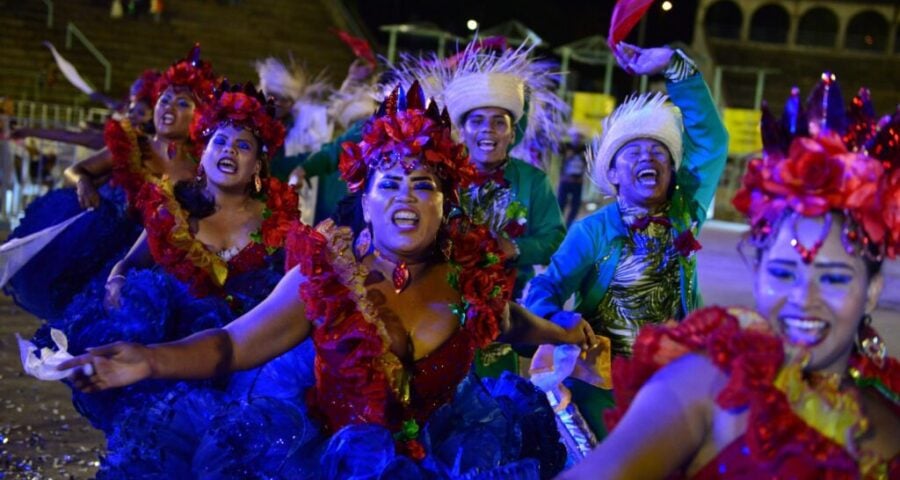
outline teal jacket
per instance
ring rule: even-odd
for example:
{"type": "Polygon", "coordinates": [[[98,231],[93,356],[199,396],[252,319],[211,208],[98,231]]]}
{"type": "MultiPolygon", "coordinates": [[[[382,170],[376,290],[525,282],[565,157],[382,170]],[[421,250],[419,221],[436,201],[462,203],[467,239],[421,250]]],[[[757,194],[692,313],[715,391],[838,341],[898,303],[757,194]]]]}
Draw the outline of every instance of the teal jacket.
{"type": "Polygon", "coordinates": [[[341,178],[338,169],[342,143],[349,141],[356,143],[362,139],[362,130],[365,123],[365,119],[353,123],[342,134],[332,141],[322,146],[320,150],[308,156],[302,164],[307,178],[319,177],[316,201],[316,209],[314,217],[314,223],[318,223],[334,214],[341,199],[348,194],[347,184],[341,178]]]}
{"type": "Polygon", "coordinates": [[[519,249],[520,255],[516,261],[517,273],[515,295],[519,294],[527,283],[534,275],[534,265],[547,265],[550,261],[551,257],[565,236],[565,225],[554,192],[546,175],[543,171],[512,157],[505,167],[504,178],[509,183],[514,199],[527,208],[526,227],[524,234],[514,240],[519,249]]]}
{"type": "MultiPolygon", "coordinates": [[[[622,251],[622,245],[630,233],[624,223],[617,203],[613,202],[573,225],[544,273],[533,279],[525,302],[526,308],[547,319],[560,310],[571,295],[575,294],[575,310],[589,320],[594,315],[611,282],[622,251]]],[[[697,74],[678,83],[667,82],[668,93],[673,103],[681,110],[684,126],[683,140],[684,150],[683,160],[676,174],[676,186],[669,208],[669,215],[676,235],[694,226],[696,235],[705,219],[727,160],[728,135],[719,116],[708,89],[701,76],[697,74]]],[[[683,312],[690,312],[702,305],[698,291],[695,255],[686,258],[680,257],[680,287],[683,312]]]]}

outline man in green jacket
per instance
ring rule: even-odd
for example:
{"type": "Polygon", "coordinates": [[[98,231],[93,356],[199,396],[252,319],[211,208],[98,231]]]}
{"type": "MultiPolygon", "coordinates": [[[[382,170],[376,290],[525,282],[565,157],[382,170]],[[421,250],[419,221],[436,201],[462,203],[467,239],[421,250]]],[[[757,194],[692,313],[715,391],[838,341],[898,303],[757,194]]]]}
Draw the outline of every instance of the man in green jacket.
{"type": "MultiPolygon", "coordinates": [[[[669,97],[681,113],[666,104],[664,94],[647,94],[627,99],[604,123],[602,136],[595,140],[588,157],[593,182],[616,201],[574,224],[552,259],[548,270],[533,280],[525,304],[533,313],[563,324],[578,316],[562,310],[565,302],[574,292],[576,313],[587,319],[599,336],[608,339],[590,351],[564,385],[571,391],[573,400],[599,438],[606,434],[601,411],[612,406],[611,356],[630,354],[634,339],[641,325],[682,318],[700,305],[694,250],[700,248],[694,237],[705,219],[727,159],[728,136],[704,81],[689,58],[680,51],[665,47],[646,50],[621,43],[617,55],[620,65],[631,73],[645,75],[664,74],[669,97]]],[[[552,348],[544,346],[537,357],[552,356],[552,348]]]]}
{"type": "MultiPolygon", "coordinates": [[[[549,71],[528,58],[532,48],[505,49],[500,52],[489,52],[470,45],[459,59],[450,76],[443,81],[443,94],[451,119],[458,130],[480,178],[470,190],[462,193],[464,208],[469,209],[476,221],[486,221],[494,231],[502,247],[518,271],[514,294],[517,299],[534,273],[534,265],[546,265],[565,235],[564,222],[552,188],[545,172],[519,159],[511,157],[509,153],[516,138],[516,127],[527,113],[527,123],[530,128],[522,142],[531,147],[536,127],[542,126],[546,129],[562,129],[562,123],[554,124],[566,107],[552,90],[549,71]]],[[[481,351],[478,364],[478,373],[494,376],[505,370],[518,371],[518,358],[506,344],[481,351]]],[[[545,130],[541,132],[545,139],[559,133],[545,130]]]]}

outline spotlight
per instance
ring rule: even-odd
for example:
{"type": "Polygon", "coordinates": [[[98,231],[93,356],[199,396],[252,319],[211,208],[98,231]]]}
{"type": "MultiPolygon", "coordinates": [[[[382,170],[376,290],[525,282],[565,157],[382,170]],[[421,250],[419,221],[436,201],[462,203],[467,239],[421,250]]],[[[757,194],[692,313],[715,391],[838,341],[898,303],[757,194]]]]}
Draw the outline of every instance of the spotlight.
{"type": "Polygon", "coordinates": [[[670,11],[673,7],[672,1],[666,0],[661,5],[662,10],[666,12],[670,11]]]}
{"type": "Polygon", "coordinates": [[[477,21],[473,19],[469,19],[466,23],[468,30],[473,31],[477,30],[478,26],[479,25],[477,21]]]}

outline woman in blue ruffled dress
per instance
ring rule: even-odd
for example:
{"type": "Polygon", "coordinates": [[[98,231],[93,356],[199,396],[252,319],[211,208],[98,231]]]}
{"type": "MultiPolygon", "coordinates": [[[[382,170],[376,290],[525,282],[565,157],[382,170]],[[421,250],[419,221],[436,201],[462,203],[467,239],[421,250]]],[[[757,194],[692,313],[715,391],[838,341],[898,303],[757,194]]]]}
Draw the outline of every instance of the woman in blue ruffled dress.
{"type": "Polygon", "coordinates": [[[4,290],[25,310],[45,320],[59,320],[73,297],[91,282],[105,279],[113,265],[122,258],[141,232],[141,221],[135,213],[140,207],[136,205],[139,191],[147,180],[166,176],[174,181],[194,178],[197,163],[189,150],[189,131],[196,107],[208,101],[216,81],[210,65],[199,59],[199,47],[195,47],[187,59],[179,60],[168,69],[134,101],[144,98],[154,106],[153,119],[156,132],[151,137],[129,118],[108,121],[105,133],[107,147],[66,170],[67,180],[76,187],[54,190],[29,205],[21,224],[11,233],[9,240],[36,235],[35,241],[48,234],[49,228],[85,212],[29,259],[10,279],[4,290]]]}
{"type": "MultiPolygon", "coordinates": [[[[223,326],[264,299],[284,275],[284,242],[291,225],[299,221],[298,197],[291,188],[268,175],[268,154],[278,149],[284,137],[284,128],[271,116],[272,106],[249,85],[244,88],[221,86],[214,104],[201,109],[190,133],[196,143],[205,145],[197,178],[172,185],[164,180],[149,180],[139,194],[145,230],[127,255],[114,266],[106,282],[97,282],[75,298],[61,321],[51,322],[36,335],[36,344],[47,347],[51,327],[62,331],[68,338],[69,352],[80,353],[93,346],[115,341],[161,342],[179,339],[201,330],[223,326]]],[[[80,412],[107,435],[107,452],[99,476],[107,478],[124,478],[153,469],[163,472],[180,472],[178,449],[194,452],[212,414],[231,401],[257,395],[272,395],[284,385],[279,382],[279,370],[295,370],[312,360],[310,348],[301,346],[260,368],[209,382],[148,381],[128,388],[93,394],[74,391],[73,402],[80,412]],[[132,459],[135,451],[160,453],[146,464],[132,459]],[[154,421],[178,421],[177,428],[155,428],[154,421]]]]}
{"type": "Polygon", "coordinates": [[[208,478],[548,478],[561,470],[567,455],[557,433],[554,416],[543,394],[525,380],[508,373],[499,379],[479,379],[471,372],[475,350],[499,338],[528,343],[576,343],[586,348],[596,340],[583,320],[566,329],[532,315],[510,301],[515,274],[491,233],[454,208],[457,189],[475,174],[462,146],[451,140],[449,118],[433,103],[426,109],[422,90],[415,84],[407,95],[395,91],[366,126],[360,144],[345,143],[340,168],[361,212],[353,228],[326,221],[314,229],[300,225],[288,235],[286,251],[291,268],[266,301],[223,328],[203,331],[181,341],[147,346],[123,342],[102,346],[61,365],[60,369],[74,368],[73,382],[82,391],[103,393],[144,380],[221,378],[224,373],[254,368],[311,338],[310,357],[296,356],[297,362],[274,375],[292,390],[278,397],[250,395],[215,413],[195,452],[174,433],[191,429],[191,420],[211,413],[190,402],[147,414],[139,427],[149,435],[173,439],[173,449],[151,450],[136,441],[129,464],[149,467],[164,462],[170,470],[132,470],[125,474],[208,478]]]}

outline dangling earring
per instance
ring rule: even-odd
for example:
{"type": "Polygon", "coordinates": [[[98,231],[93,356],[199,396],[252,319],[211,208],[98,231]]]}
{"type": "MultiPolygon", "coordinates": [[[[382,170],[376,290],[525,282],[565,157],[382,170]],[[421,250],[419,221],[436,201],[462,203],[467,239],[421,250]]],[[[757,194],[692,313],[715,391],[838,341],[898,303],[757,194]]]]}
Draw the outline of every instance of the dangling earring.
{"type": "Polygon", "coordinates": [[[254,191],[257,195],[261,193],[263,185],[259,174],[255,173],[253,178],[254,184],[254,191]]]}
{"type": "Polygon", "coordinates": [[[195,180],[196,183],[202,186],[206,186],[206,178],[205,171],[202,164],[198,166],[197,173],[195,180]]]}
{"type": "Polygon", "coordinates": [[[883,367],[887,352],[886,346],[881,338],[871,325],[871,315],[865,314],[860,324],[856,337],[856,347],[858,352],[864,355],[874,362],[879,368],[883,367]]]}
{"type": "Polygon", "coordinates": [[[357,260],[361,260],[371,252],[372,241],[371,230],[371,225],[367,223],[363,229],[359,234],[354,245],[354,250],[357,260]]]}

